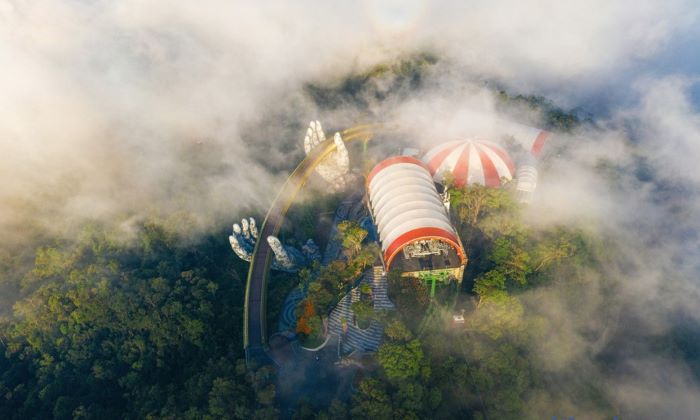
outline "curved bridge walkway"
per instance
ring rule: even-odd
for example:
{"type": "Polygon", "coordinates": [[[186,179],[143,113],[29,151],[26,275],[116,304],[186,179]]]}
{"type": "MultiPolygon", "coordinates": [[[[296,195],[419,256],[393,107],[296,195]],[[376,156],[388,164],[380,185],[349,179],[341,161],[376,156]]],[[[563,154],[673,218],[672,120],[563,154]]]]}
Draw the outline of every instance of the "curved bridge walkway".
{"type": "MultiPolygon", "coordinates": [[[[256,244],[252,257],[247,278],[244,313],[244,347],[246,354],[246,362],[265,363],[269,361],[267,354],[266,307],[266,291],[271,263],[274,255],[267,241],[267,237],[271,235],[278,235],[288,209],[292,204],[298,192],[319,163],[336,149],[332,137],[312,150],[288,178],[272,204],[260,229],[259,239],[256,244]]],[[[361,140],[370,140],[377,125],[361,125],[340,132],[344,141],[361,140]]]]}

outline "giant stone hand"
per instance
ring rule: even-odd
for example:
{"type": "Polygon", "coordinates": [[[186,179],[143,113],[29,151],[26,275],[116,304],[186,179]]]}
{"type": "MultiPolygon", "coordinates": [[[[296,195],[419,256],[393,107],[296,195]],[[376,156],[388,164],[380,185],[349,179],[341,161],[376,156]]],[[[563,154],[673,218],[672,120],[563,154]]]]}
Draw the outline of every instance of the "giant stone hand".
{"type": "MultiPolygon", "coordinates": [[[[349,169],[349,154],[340,134],[336,132],[333,139],[337,149],[331,153],[316,166],[316,172],[337,191],[346,186],[348,180],[347,176],[349,169]]],[[[320,121],[311,121],[304,140],[304,148],[307,155],[318,145],[326,140],[320,121]]]]}
{"type": "MultiPolygon", "coordinates": [[[[287,245],[283,245],[277,237],[269,235],[266,239],[275,256],[272,262],[272,269],[277,270],[291,272],[295,272],[312,261],[320,259],[320,252],[313,240],[309,239],[301,250],[295,248],[287,245]]],[[[233,225],[233,233],[229,237],[229,241],[234,252],[243,260],[250,262],[252,258],[256,243],[258,239],[258,231],[255,220],[252,218],[242,220],[240,225],[237,223],[233,225]]]]}
{"type": "Polygon", "coordinates": [[[252,255],[258,235],[258,233],[255,220],[252,217],[248,219],[243,218],[240,225],[237,223],[233,225],[233,233],[229,237],[229,241],[234,252],[242,259],[246,261],[251,261],[252,255]]]}

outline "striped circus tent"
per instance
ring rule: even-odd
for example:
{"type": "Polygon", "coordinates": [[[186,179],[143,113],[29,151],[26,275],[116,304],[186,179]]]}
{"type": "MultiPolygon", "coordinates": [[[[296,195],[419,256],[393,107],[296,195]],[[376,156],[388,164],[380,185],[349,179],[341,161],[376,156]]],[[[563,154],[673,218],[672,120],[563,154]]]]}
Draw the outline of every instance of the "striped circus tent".
{"type": "Polygon", "coordinates": [[[510,122],[501,122],[500,125],[504,134],[512,138],[516,144],[518,144],[536,158],[540,156],[543,148],[549,140],[551,136],[551,132],[537,128],[510,122]]]}
{"type": "Polygon", "coordinates": [[[460,187],[475,184],[479,184],[491,187],[500,187],[502,178],[512,180],[516,168],[505,150],[497,144],[486,140],[476,139],[447,142],[434,147],[425,154],[422,160],[428,167],[436,182],[442,182],[446,173],[451,173],[456,186],[460,187]]]}

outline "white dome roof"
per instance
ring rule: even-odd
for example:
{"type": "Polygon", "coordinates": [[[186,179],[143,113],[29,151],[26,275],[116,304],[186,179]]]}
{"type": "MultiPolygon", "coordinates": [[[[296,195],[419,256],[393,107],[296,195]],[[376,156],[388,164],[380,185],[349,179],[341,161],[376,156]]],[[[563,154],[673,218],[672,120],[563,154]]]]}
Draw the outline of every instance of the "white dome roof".
{"type": "Polygon", "coordinates": [[[394,258],[403,247],[415,241],[428,238],[438,239],[451,245],[463,261],[464,255],[456,233],[449,220],[447,212],[437,191],[427,167],[418,159],[406,156],[396,156],[385,160],[376,165],[367,178],[367,187],[371,209],[378,232],[386,265],[390,267],[394,258]]]}

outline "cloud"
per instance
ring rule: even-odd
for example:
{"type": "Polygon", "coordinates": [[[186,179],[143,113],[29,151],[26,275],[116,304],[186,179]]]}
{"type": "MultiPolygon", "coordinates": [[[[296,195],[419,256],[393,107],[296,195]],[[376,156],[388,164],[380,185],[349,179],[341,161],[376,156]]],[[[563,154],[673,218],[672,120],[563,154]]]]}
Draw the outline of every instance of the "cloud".
{"type": "MultiPolygon", "coordinates": [[[[369,104],[374,115],[399,122],[413,137],[404,141],[423,145],[469,132],[492,133],[501,115],[487,82],[515,92],[542,94],[567,107],[583,105],[596,118],[593,125],[552,140],[569,146],[567,154],[551,161],[540,180],[538,196],[526,215],[534,225],[576,224],[591,227],[612,238],[621,262],[608,270],[619,285],[620,300],[639,329],[661,335],[676,323],[679,315],[698,322],[698,236],[700,133],[696,53],[699,11],[694,1],[503,1],[499,2],[409,1],[324,2],[164,1],[93,1],[42,0],[31,2],[0,0],[0,62],[4,63],[0,86],[0,232],[6,245],[27,237],[30,224],[57,234],[88,218],[122,223],[152,213],[191,212],[205,228],[227,224],[249,210],[265,211],[291,166],[300,158],[304,123],[320,116],[326,126],[349,123],[361,113],[356,109],[320,109],[304,94],[303,85],[311,80],[330,84],[374,64],[419,51],[435,52],[441,59],[414,95],[369,104]]],[[[627,408],[654,406],[662,413],[690,413],[700,411],[688,394],[697,391],[697,380],[680,361],[666,362],[649,353],[642,362],[631,363],[623,381],[600,375],[615,391],[610,394],[627,408]],[[672,371],[669,385],[658,379],[672,371]]],[[[562,338],[572,350],[587,339],[576,332],[582,321],[568,316],[558,291],[548,291],[553,310],[569,328],[562,338]]],[[[573,351],[556,355],[561,366],[595,356],[573,351]]],[[[524,121],[536,121],[541,117],[524,108],[515,113],[524,121]]],[[[605,352],[605,342],[595,344],[595,352],[605,352]]],[[[612,334],[603,341],[612,342],[620,335],[612,334]]],[[[598,303],[594,293],[589,310],[598,303]]]]}
{"type": "MultiPolygon", "coordinates": [[[[561,329],[559,340],[587,350],[566,360],[591,366],[586,372],[608,388],[611,400],[620,411],[632,417],[683,417],[700,410],[699,402],[689,397],[700,392],[700,378],[689,360],[680,355],[689,344],[678,344],[673,337],[679,329],[695,331],[700,319],[697,304],[700,293],[699,273],[700,221],[694,216],[700,208],[700,185],[695,164],[700,157],[698,122],[700,114],[690,101],[688,91],[693,82],[685,78],[672,75],[654,79],[645,78],[637,83],[640,100],[628,108],[618,109],[610,119],[598,121],[598,128],[578,133],[561,140],[570,142],[571,149],[564,159],[558,158],[543,176],[539,199],[529,208],[531,220],[542,223],[577,225],[602,235],[609,256],[603,265],[603,277],[590,279],[590,288],[599,291],[591,296],[580,295],[576,299],[589,302],[579,310],[556,309],[565,299],[564,291],[553,291],[544,299],[555,313],[544,314],[550,319],[557,319],[569,327],[561,329]],[[592,339],[584,331],[599,331],[592,339]],[[607,293],[614,293],[611,300],[602,299],[607,293]],[[602,306],[604,302],[614,303],[614,307],[602,306]]],[[[547,362],[557,359],[544,349],[547,362]]]]}
{"type": "Polygon", "coordinates": [[[0,136],[3,148],[2,177],[13,180],[0,188],[0,197],[8,203],[0,219],[6,227],[20,214],[35,213],[48,226],[76,215],[110,218],[124,212],[139,212],[144,208],[194,210],[208,221],[251,204],[264,209],[283,177],[268,170],[289,166],[287,157],[300,138],[298,120],[284,126],[265,117],[271,108],[304,121],[320,112],[301,97],[301,84],[310,80],[331,80],[377,62],[422,49],[435,50],[462,69],[525,91],[540,91],[572,101],[593,82],[625,69],[635,60],[652,56],[692,23],[695,16],[684,2],[615,3],[603,2],[579,4],[502,2],[498,4],[412,1],[401,7],[390,1],[364,3],[303,1],[291,4],[273,1],[260,3],[212,1],[205,4],[186,2],[103,1],[80,3],[57,0],[33,2],[5,1],[0,8],[0,53],[5,64],[2,85],[0,136]],[[256,137],[252,122],[274,127],[275,141],[256,137]],[[261,158],[254,141],[286,144],[261,158]],[[199,154],[213,160],[194,168],[190,159],[199,154]]]}

